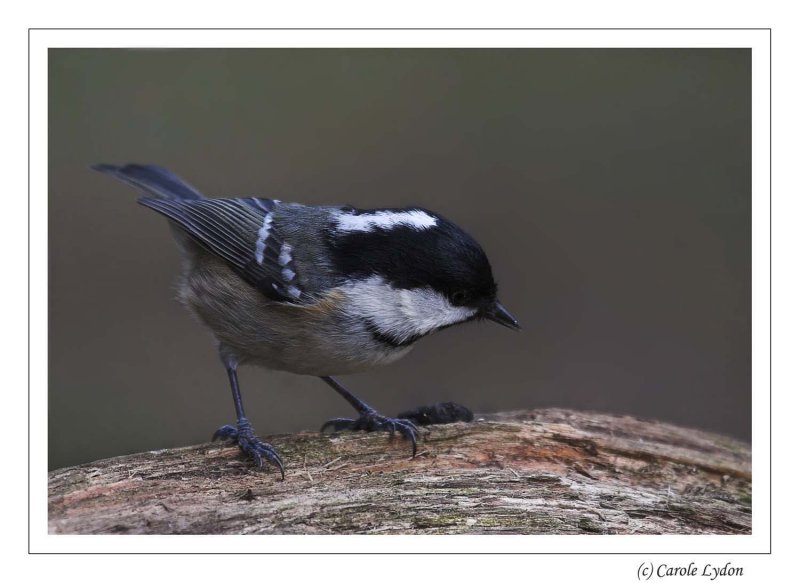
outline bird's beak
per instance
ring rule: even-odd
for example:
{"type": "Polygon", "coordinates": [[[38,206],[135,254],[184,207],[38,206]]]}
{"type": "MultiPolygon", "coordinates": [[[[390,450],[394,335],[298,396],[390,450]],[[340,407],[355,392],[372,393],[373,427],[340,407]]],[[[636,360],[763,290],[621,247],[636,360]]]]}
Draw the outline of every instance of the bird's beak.
{"type": "Polygon", "coordinates": [[[498,300],[484,313],[484,317],[490,320],[498,323],[508,328],[515,330],[521,330],[521,327],[515,318],[510,313],[498,300]]]}

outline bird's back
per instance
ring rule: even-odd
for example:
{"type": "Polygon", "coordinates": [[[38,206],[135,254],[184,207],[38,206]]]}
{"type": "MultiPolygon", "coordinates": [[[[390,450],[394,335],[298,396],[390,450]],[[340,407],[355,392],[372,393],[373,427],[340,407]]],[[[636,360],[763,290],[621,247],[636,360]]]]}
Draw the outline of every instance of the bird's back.
{"type": "Polygon", "coordinates": [[[393,361],[407,353],[410,347],[396,347],[375,343],[373,335],[340,289],[343,282],[331,264],[328,253],[330,224],[344,207],[309,206],[263,198],[209,199],[174,175],[159,167],[135,165],[120,167],[101,165],[94,168],[134,186],[146,194],[138,202],[168,217],[186,259],[178,289],[179,300],[212,330],[222,349],[239,362],[249,362],[275,369],[303,374],[326,375],[356,372],[393,361]]]}

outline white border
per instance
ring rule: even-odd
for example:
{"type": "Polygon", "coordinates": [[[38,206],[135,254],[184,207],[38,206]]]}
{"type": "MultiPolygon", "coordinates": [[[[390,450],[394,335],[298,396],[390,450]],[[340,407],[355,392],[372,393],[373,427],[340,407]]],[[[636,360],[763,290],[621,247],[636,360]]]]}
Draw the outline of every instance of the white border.
{"type": "Polygon", "coordinates": [[[30,445],[30,552],[461,552],[584,553],[711,553],[766,552],[770,551],[769,271],[770,120],[769,107],[770,36],[767,30],[329,30],[315,31],[293,30],[99,30],[31,30],[30,35],[30,260],[31,264],[30,445]],[[753,535],[712,536],[514,536],[303,536],[237,537],[215,536],[86,536],[48,535],[47,530],[47,397],[47,53],[49,47],[240,47],[569,47],[600,48],[624,47],[751,48],[753,77],[753,313],[753,535]]]}

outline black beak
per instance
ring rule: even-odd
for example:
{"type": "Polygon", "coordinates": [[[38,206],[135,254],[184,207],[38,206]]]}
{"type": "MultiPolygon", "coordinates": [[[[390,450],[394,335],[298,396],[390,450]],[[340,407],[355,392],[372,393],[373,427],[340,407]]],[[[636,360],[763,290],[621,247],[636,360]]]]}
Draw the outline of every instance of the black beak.
{"type": "Polygon", "coordinates": [[[515,330],[521,330],[521,327],[517,321],[499,301],[497,301],[484,313],[484,317],[490,320],[500,324],[508,328],[515,330]]]}

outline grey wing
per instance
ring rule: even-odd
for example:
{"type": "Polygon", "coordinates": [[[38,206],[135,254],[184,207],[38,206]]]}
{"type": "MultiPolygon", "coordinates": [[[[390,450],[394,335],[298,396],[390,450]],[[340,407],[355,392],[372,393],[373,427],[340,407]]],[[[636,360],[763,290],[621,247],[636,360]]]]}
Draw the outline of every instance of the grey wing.
{"type": "Polygon", "coordinates": [[[283,302],[298,303],[303,300],[304,292],[301,288],[290,244],[284,240],[274,222],[276,201],[261,198],[231,199],[168,200],[149,198],[140,198],[139,203],[164,215],[176,223],[205,249],[225,260],[241,277],[254,286],[272,300],[283,302]]]}

